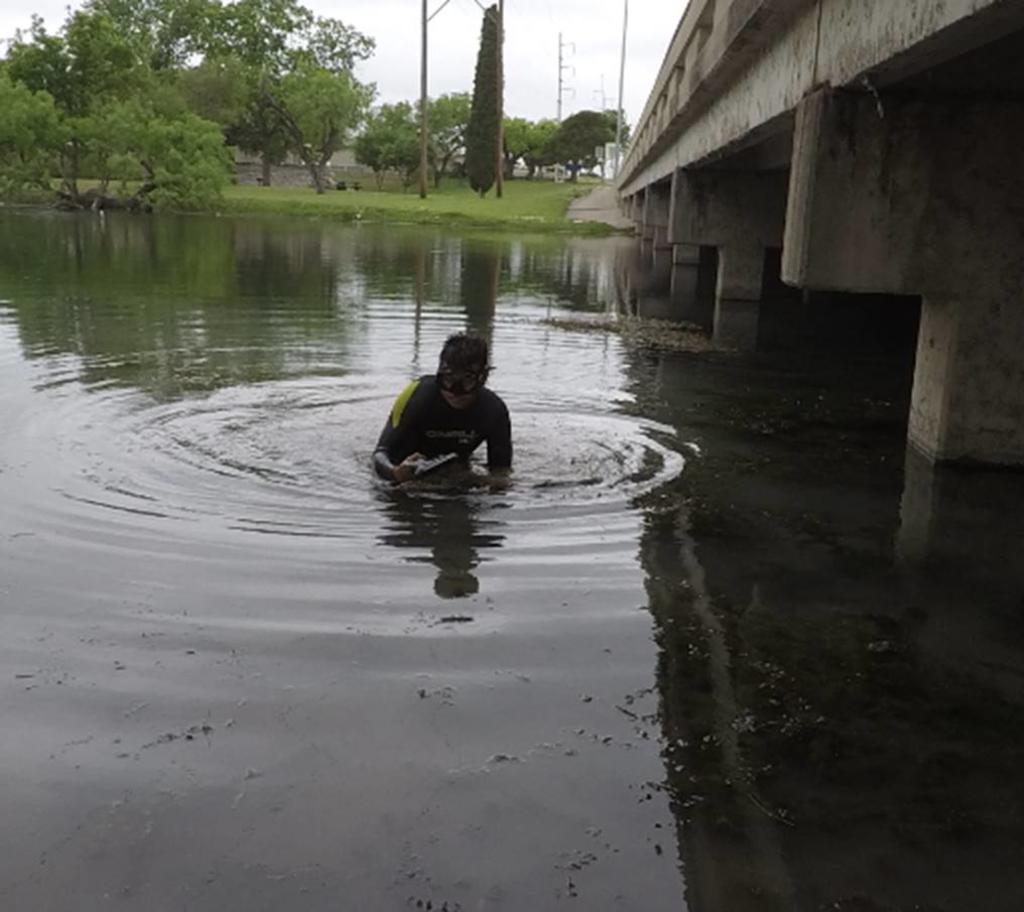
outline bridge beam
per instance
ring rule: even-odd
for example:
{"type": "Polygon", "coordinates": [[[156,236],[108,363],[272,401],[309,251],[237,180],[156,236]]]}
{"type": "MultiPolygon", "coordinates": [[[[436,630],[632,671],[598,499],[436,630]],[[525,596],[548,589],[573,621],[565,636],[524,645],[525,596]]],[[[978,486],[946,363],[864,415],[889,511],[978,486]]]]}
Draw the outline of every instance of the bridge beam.
{"type": "Polygon", "coordinates": [[[1019,164],[1024,142],[1024,104],[958,98],[947,103],[881,99],[871,95],[822,90],[803,100],[798,108],[782,271],[784,281],[809,289],[922,295],[923,301],[909,428],[910,443],[935,462],[1024,465],[1024,171],[1019,164]]]}
{"type": "MultiPolygon", "coordinates": [[[[675,245],[689,246],[691,250],[680,257],[683,262],[697,263],[700,245],[718,247],[718,271],[712,334],[717,345],[749,351],[756,347],[763,287],[766,248],[781,246],[787,194],[786,173],[678,169],[674,174],[669,239],[675,245]]],[[[696,289],[696,272],[692,278],[696,289]]]]}

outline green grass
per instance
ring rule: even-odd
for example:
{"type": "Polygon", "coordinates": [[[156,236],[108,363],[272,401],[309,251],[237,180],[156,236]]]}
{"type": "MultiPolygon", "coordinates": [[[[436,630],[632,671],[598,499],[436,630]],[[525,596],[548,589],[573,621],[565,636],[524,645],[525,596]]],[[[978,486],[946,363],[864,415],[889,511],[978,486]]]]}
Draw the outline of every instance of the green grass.
{"type": "MultiPolygon", "coordinates": [[[[233,185],[224,189],[223,200],[213,208],[222,214],[276,214],[319,218],[347,222],[442,225],[456,227],[534,233],[602,236],[614,233],[614,229],[600,223],[578,223],[567,219],[566,210],[573,199],[587,194],[597,185],[592,181],[556,184],[549,181],[508,180],[502,200],[492,192],[482,199],[462,181],[446,180],[440,189],[430,188],[427,200],[421,200],[415,187],[406,192],[393,185],[379,192],[371,179],[358,191],[330,190],[319,196],[310,188],[233,185]]],[[[53,200],[39,190],[6,198],[9,203],[43,204],[53,200]]],[[[110,184],[110,192],[115,195],[133,192],[135,184],[110,184]]],[[[98,185],[98,181],[79,180],[79,189],[84,190],[98,185]]]]}
{"type": "Polygon", "coordinates": [[[250,186],[232,186],[226,189],[220,211],[229,214],[252,213],[271,213],[309,216],[346,221],[449,225],[507,229],[533,232],[599,235],[611,233],[607,226],[591,223],[574,223],[565,216],[571,199],[589,192],[594,185],[517,180],[506,182],[503,199],[497,199],[492,192],[482,199],[460,183],[450,180],[438,190],[431,189],[426,200],[421,200],[416,190],[403,191],[367,189],[365,181],[360,191],[330,191],[318,196],[312,189],[250,186]]]}

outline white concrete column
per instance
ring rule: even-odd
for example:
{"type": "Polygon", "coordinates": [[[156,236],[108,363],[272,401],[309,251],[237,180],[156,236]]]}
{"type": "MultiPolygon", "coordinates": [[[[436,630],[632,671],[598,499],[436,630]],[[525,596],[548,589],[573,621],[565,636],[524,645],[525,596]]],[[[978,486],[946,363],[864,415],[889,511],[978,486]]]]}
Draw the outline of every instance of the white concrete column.
{"type": "Polygon", "coordinates": [[[765,257],[765,248],[757,242],[738,242],[719,247],[719,264],[714,316],[713,339],[716,345],[726,348],[751,351],[755,349],[757,342],[765,257]]]}
{"type": "Polygon", "coordinates": [[[680,169],[674,174],[669,239],[675,244],[716,246],[719,250],[718,282],[715,298],[713,337],[718,345],[750,351],[756,347],[766,248],[781,245],[787,192],[787,175],[781,172],[717,171],[695,171],[680,169]]]}
{"type": "Polygon", "coordinates": [[[922,295],[923,304],[908,434],[910,443],[933,461],[1024,466],[1024,167],[1024,104],[959,100],[947,104],[898,100],[824,90],[804,100],[798,109],[783,262],[783,279],[809,289],[922,295]]]}
{"type": "Polygon", "coordinates": [[[1024,286],[1003,294],[975,293],[968,297],[926,296],[922,308],[909,427],[909,442],[932,460],[1010,465],[1024,464],[1024,286]]]}
{"type": "Polygon", "coordinates": [[[670,202],[670,189],[667,185],[651,184],[643,191],[645,200],[642,238],[652,244],[655,249],[665,249],[668,245],[668,233],[670,202]]]}

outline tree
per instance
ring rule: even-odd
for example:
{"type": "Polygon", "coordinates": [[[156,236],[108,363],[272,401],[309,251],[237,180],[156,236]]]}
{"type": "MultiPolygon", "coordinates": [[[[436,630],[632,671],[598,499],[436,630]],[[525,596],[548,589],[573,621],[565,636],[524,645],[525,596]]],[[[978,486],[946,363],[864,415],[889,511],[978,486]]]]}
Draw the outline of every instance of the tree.
{"type": "Polygon", "coordinates": [[[219,11],[218,0],[88,0],[84,7],[88,11],[106,15],[114,24],[121,35],[133,45],[140,59],[155,71],[184,67],[191,56],[202,51],[209,41],[213,24],[219,11]]]}
{"type": "Polygon", "coordinates": [[[248,83],[248,72],[243,64],[235,57],[205,59],[196,66],[181,70],[178,74],[178,86],[189,109],[201,117],[219,124],[227,132],[243,121],[251,100],[252,87],[248,83]]]}
{"type": "MultiPolygon", "coordinates": [[[[631,135],[631,128],[623,110],[622,130],[621,141],[624,147],[628,143],[631,135]]],[[[613,132],[617,131],[618,112],[615,110],[606,110],[604,113],[609,122],[613,132]]]]}
{"type": "Polygon", "coordinates": [[[467,128],[470,117],[472,99],[468,93],[445,94],[431,101],[428,110],[430,154],[435,187],[439,187],[442,179],[447,172],[453,158],[465,149],[467,128]]]}
{"type": "Polygon", "coordinates": [[[497,7],[493,4],[484,13],[480,44],[475,73],[471,112],[466,132],[466,169],[471,188],[482,197],[488,192],[495,182],[497,121],[497,7]]]}
{"type": "Polygon", "coordinates": [[[11,78],[34,92],[44,91],[52,97],[67,132],[67,141],[60,155],[63,189],[72,198],[77,198],[80,167],[85,150],[83,134],[90,131],[86,120],[102,106],[114,100],[127,97],[138,86],[139,76],[136,58],[131,47],[106,14],[80,11],[69,15],[63,26],[61,35],[48,35],[41,19],[34,16],[28,37],[19,32],[9,52],[7,69],[11,78]]]}
{"type": "Polygon", "coordinates": [[[407,101],[392,105],[383,105],[370,115],[360,136],[356,139],[355,150],[357,161],[373,170],[378,188],[382,188],[385,175],[393,169],[402,175],[404,185],[408,187],[419,166],[419,146],[418,127],[412,106],[407,101]]]}
{"type": "Polygon", "coordinates": [[[341,124],[339,118],[351,101],[350,87],[359,87],[352,76],[353,66],[373,53],[374,41],[336,19],[318,18],[295,0],[239,0],[222,8],[208,43],[206,61],[235,60],[243,69],[250,94],[242,117],[226,131],[230,140],[246,150],[260,155],[263,165],[263,183],[270,184],[271,166],[284,160],[288,150],[294,151],[311,170],[315,187],[322,193],[322,168],[324,145],[334,128],[338,143],[352,123],[341,124]],[[327,97],[332,76],[343,96],[333,102],[327,97]],[[316,100],[305,103],[303,85],[316,96],[316,100]],[[288,100],[300,104],[301,110],[289,111],[288,100]],[[319,127],[313,125],[311,118],[321,120],[319,127]],[[321,141],[310,139],[317,133],[321,141]]]}
{"type": "Polygon", "coordinates": [[[132,87],[137,62],[131,46],[105,14],[80,11],[69,16],[62,29],[63,35],[49,35],[40,17],[34,17],[27,37],[22,33],[17,33],[8,55],[8,71],[12,79],[35,91],[46,91],[63,113],[72,117],[86,115],[96,106],[113,97],[123,97],[132,87]]]}
{"type": "Polygon", "coordinates": [[[505,176],[510,178],[513,174],[515,163],[524,156],[529,149],[529,136],[532,123],[524,118],[507,118],[504,122],[503,134],[504,150],[503,148],[505,176]]]}
{"type": "Polygon", "coordinates": [[[310,62],[300,62],[297,68],[283,78],[279,87],[268,86],[263,89],[271,105],[280,117],[293,149],[307,166],[317,193],[322,194],[325,189],[323,169],[362,116],[370,99],[370,92],[346,72],[334,72],[317,67],[310,62]]]}
{"type": "Polygon", "coordinates": [[[521,156],[528,169],[528,179],[533,179],[537,170],[552,163],[551,151],[551,141],[558,129],[558,124],[555,120],[547,119],[531,123],[527,136],[527,147],[521,156]]]}
{"type": "Polygon", "coordinates": [[[589,110],[579,112],[563,121],[551,138],[548,149],[552,159],[565,165],[571,176],[571,180],[575,181],[580,170],[594,167],[598,160],[595,154],[595,149],[615,140],[615,116],[613,112],[601,112],[589,110]]]}
{"type": "Polygon", "coordinates": [[[0,191],[12,191],[34,186],[48,189],[51,176],[64,143],[65,132],[60,120],[60,116],[51,96],[44,92],[33,92],[25,86],[12,81],[6,73],[0,70],[0,191]]]}
{"type": "Polygon", "coordinates": [[[133,208],[170,207],[180,209],[202,208],[212,204],[227,180],[229,159],[221,131],[217,125],[187,112],[171,115],[159,111],[141,99],[113,103],[90,119],[107,145],[110,155],[117,157],[119,174],[124,178],[141,180],[141,185],[127,204],[133,208]]]}
{"type": "MultiPolygon", "coordinates": [[[[127,204],[135,208],[208,206],[228,179],[227,155],[220,127],[188,112],[183,98],[166,74],[157,74],[105,12],[86,9],[69,15],[59,34],[49,35],[37,18],[27,36],[19,34],[10,53],[0,109],[0,135],[23,138],[34,133],[40,148],[31,165],[48,185],[50,171],[42,165],[48,155],[50,164],[59,157],[62,179],[58,197],[68,207],[124,205],[124,201],[107,198],[106,187],[114,175],[141,183],[127,204]],[[100,179],[100,189],[80,193],[78,184],[83,168],[100,179]]],[[[30,159],[8,141],[25,169],[30,159]]]]}

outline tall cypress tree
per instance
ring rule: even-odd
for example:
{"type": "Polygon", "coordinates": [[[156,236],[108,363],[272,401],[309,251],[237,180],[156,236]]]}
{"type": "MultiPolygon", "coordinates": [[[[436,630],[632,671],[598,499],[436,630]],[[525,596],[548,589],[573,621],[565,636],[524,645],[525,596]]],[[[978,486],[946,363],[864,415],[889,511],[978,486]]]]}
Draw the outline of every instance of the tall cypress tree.
{"type": "Polygon", "coordinates": [[[475,73],[473,98],[471,112],[466,132],[466,170],[471,188],[483,197],[494,184],[496,175],[497,95],[497,6],[491,5],[484,14],[480,45],[475,73]]]}

